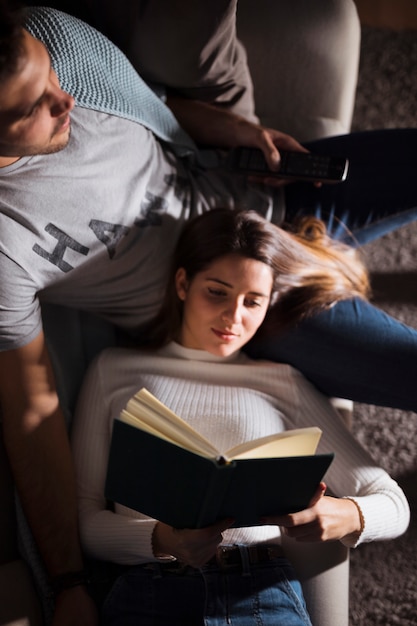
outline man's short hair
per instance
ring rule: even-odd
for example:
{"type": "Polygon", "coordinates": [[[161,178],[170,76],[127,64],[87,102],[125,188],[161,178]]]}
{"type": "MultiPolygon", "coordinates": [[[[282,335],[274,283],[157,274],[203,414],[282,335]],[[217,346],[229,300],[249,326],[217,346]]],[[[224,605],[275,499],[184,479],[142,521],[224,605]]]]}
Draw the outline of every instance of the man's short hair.
{"type": "Polygon", "coordinates": [[[0,0],[0,82],[14,73],[17,69],[23,53],[23,20],[24,13],[22,5],[14,0],[0,0]]]}

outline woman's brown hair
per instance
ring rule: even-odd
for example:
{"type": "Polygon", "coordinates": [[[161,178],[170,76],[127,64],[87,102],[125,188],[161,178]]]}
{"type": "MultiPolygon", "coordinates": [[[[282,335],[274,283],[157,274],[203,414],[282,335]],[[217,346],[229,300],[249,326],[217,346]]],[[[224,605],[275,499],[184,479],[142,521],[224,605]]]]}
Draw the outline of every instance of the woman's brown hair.
{"type": "Polygon", "coordinates": [[[225,209],[216,209],[207,212],[190,221],[185,227],[176,247],[165,298],[150,335],[150,346],[163,345],[176,337],[180,328],[182,319],[182,302],[177,295],[175,285],[175,274],[180,267],[185,269],[188,280],[192,280],[195,275],[204,270],[217,259],[226,255],[235,254],[260,261],[271,267],[273,275],[273,287],[269,312],[263,326],[265,330],[273,327],[275,331],[297,322],[313,313],[330,307],[338,301],[358,296],[363,298],[367,296],[369,288],[367,273],[356,251],[352,248],[333,240],[327,235],[324,223],[313,217],[304,218],[289,229],[278,227],[266,220],[254,211],[240,211],[225,209]]]}

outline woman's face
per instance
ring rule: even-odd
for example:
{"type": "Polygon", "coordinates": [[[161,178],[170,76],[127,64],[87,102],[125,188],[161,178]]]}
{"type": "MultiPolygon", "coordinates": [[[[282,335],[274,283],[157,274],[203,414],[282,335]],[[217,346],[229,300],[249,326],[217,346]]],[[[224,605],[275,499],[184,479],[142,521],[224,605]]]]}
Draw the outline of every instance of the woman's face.
{"type": "Polygon", "coordinates": [[[227,356],[238,350],[252,338],[264,319],[269,305],[273,283],[273,276],[271,268],[262,262],[237,255],[226,255],[216,260],[205,270],[199,273],[189,282],[184,269],[180,268],[176,275],[176,286],[178,297],[184,302],[182,324],[178,342],[188,348],[204,350],[217,356],[227,356]]]}

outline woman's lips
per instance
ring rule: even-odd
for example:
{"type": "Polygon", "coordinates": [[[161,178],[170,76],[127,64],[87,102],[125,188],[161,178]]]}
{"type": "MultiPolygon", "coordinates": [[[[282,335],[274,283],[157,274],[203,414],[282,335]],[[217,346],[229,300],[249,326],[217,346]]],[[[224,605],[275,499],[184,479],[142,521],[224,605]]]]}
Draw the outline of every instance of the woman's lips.
{"type": "Polygon", "coordinates": [[[212,332],[218,337],[225,341],[232,341],[238,337],[238,335],[229,331],[212,328],[212,332]]]}

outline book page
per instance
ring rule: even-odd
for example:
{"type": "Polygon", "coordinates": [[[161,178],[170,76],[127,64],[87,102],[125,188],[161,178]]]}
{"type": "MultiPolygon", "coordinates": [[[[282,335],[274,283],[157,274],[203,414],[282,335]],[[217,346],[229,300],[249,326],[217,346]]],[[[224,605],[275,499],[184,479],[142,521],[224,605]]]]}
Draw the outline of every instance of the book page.
{"type": "Polygon", "coordinates": [[[121,420],[152,434],[163,438],[192,452],[214,459],[220,456],[219,452],[211,443],[148,391],[143,388],[131,398],[120,416],[121,420]]]}
{"type": "Polygon", "coordinates": [[[227,458],[232,459],[270,458],[277,457],[303,456],[314,455],[322,433],[321,429],[313,426],[308,428],[296,429],[285,431],[248,442],[243,443],[234,447],[226,452],[227,458]]]}
{"type": "Polygon", "coordinates": [[[191,452],[213,459],[223,458],[227,461],[242,459],[267,458],[314,455],[322,432],[319,428],[315,427],[289,430],[270,435],[237,445],[223,453],[216,449],[210,441],[205,438],[146,389],[142,388],[128,402],[120,417],[122,421],[151,434],[162,438],[191,452]]]}

